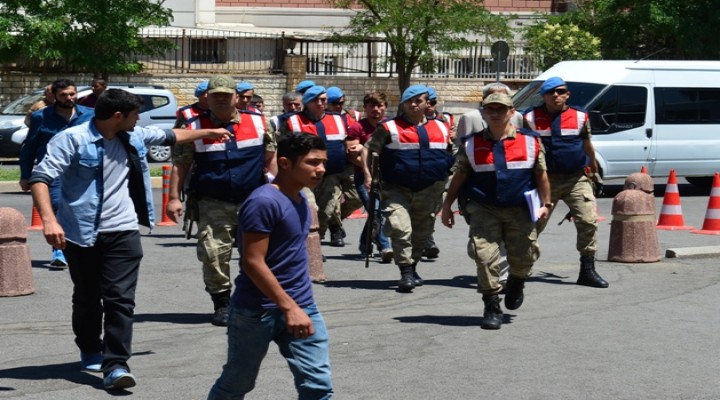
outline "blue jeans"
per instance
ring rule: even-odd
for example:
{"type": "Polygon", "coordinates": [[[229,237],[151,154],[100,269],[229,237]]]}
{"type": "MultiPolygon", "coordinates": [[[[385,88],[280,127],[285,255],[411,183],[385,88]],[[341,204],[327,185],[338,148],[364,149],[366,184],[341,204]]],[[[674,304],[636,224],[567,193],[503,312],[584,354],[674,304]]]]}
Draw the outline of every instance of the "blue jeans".
{"type": "Polygon", "coordinates": [[[208,396],[208,400],[223,399],[244,399],[245,394],[253,390],[260,368],[261,362],[267,353],[270,343],[274,341],[278,346],[281,353],[287,361],[293,376],[300,400],[318,400],[331,398],[333,393],[329,355],[329,341],[325,323],[315,304],[303,308],[312,321],[315,331],[313,335],[305,339],[298,339],[288,332],[283,312],[278,309],[262,310],[240,309],[231,306],[228,327],[228,358],[221,375],[214,384],[208,396]]]}
{"type": "MultiPolygon", "coordinates": [[[[369,194],[364,185],[364,174],[356,171],[355,174],[355,187],[366,210],[369,210],[369,194]]],[[[385,235],[383,231],[383,226],[386,219],[383,217],[375,237],[376,244],[378,245],[380,251],[391,247],[389,239],[385,235]]],[[[366,243],[366,237],[371,221],[367,219],[360,237],[360,248],[361,250],[365,249],[366,243]]],[[[379,203],[379,198],[376,202],[376,208],[379,203]]]]}

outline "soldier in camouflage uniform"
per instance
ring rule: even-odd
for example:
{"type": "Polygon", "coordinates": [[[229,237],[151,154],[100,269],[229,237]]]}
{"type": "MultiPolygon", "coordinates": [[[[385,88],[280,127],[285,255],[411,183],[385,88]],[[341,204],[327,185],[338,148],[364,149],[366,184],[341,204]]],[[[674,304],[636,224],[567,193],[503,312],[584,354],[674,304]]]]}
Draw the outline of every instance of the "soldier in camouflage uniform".
{"type": "Polygon", "coordinates": [[[428,88],[422,85],[413,85],[406,89],[401,96],[400,112],[398,117],[380,124],[366,145],[368,151],[363,152],[365,168],[365,185],[369,189],[371,180],[368,153],[374,152],[380,154],[380,173],[383,179],[382,196],[382,211],[386,218],[384,233],[391,239],[395,263],[399,267],[401,278],[398,284],[398,292],[409,292],[424,282],[417,272],[417,263],[421,258],[429,237],[433,231],[436,212],[440,206],[447,176],[453,160],[447,149],[449,130],[440,120],[426,118],[424,113],[428,103],[428,88]]]}
{"type": "Polygon", "coordinates": [[[313,190],[318,210],[319,233],[322,238],[326,231],[330,229],[330,245],[334,247],[341,247],[345,246],[340,210],[342,190],[342,180],[345,175],[347,161],[346,157],[347,149],[346,137],[347,124],[340,114],[326,111],[326,107],[328,96],[324,87],[320,86],[313,86],[305,91],[302,98],[303,110],[295,113],[283,115],[279,122],[279,137],[293,132],[298,133],[308,133],[321,137],[327,146],[328,160],[322,182],[313,190]]]}
{"type": "MultiPolygon", "coordinates": [[[[271,168],[275,150],[275,142],[272,136],[266,132],[264,117],[260,114],[251,111],[237,110],[235,106],[237,100],[236,83],[231,77],[219,75],[210,79],[208,86],[208,103],[210,112],[190,119],[186,123],[187,129],[197,129],[211,127],[223,127],[232,133],[234,140],[224,141],[214,140],[198,140],[184,148],[175,150],[174,162],[183,177],[194,162],[194,169],[191,177],[189,191],[194,201],[188,201],[190,207],[195,201],[198,206],[192,207],[197,214],[198,230],[197,258],[202,263],[204,284],[213,302],[215,311],[212,321],[213,325],[226,326],[231,290],[230,262],[237,229],[237,212],[244,199],[256,188],[265,182],[266,169],[271,168]]],[[[184,213],[177,186],[172,187],[166,212],[175,222],[184,213]]]]}
{"type": "Polygon", "coordinates": [[[483,114],[488,128],[464,137],[457,158],[455,173],[451,181],[442,210],[442,223],[451,228],[454,224],[454,216],[451,207],[461,190],[469,199],[467,206],[470,218],[468,255],[475,260],[478,276],[478,291],[482,293],[485,306],[481,329],[497,329],[501,327],[503,315],[498,294],[503,290],[500,281],[500,246],[505,245],[510,268],[505,303],[507,308],[513,310],[519,308],[523,301],[524,282],[540,254],[534,220],[526,203],[525,193],[535,189],[543,203],[536,214],[542,221],[549,214],[550,190],[546,170],[543,147],[537,134],[531,131],[514,127],[510,121],[514,111],[512,100],[509,95],[496,93],[489,96],[483,102],[483,114]]]}
{"type": "MultiPolygon", "coordinates": [[[[596,201],[591,183],[585,172],[586,166],[593,174],[598,172],[594,148],[591,141],[590,125],[587,113],[567,104],[570,94],[564,81],[558,77],[552,77],[544,82],[540,90],[545,104],[530,111],[524,117],[530,128],[540,133],[547,155],[548,173],[552,192],[551,201],[553,205],[561,199],[570,209],[577,232],[576,248],[580,253],[581,266],[577,284],[599,288],[608,288],[608,284],[595,270],[595,255],[597,248],[597,222],[596,201]]],[[[546,225],[547,219],[538,225],[538,233],[542,232],[546,225]]]]}

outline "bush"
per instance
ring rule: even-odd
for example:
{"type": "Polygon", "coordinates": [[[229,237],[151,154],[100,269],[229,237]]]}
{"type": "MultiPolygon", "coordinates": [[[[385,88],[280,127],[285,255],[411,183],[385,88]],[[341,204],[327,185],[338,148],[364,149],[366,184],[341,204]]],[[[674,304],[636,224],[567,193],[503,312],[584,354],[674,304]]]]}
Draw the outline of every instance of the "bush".
{"type": "Polygon", "coordinates": [[[575,24],[543,23],[529,27],[524,33],[524,38],[527,42],[526,52],[539,57],[541,69],[545,70],[558,62],[566,60],[592,60],[601,58],[600,39],[581,29],[575,24]]]}

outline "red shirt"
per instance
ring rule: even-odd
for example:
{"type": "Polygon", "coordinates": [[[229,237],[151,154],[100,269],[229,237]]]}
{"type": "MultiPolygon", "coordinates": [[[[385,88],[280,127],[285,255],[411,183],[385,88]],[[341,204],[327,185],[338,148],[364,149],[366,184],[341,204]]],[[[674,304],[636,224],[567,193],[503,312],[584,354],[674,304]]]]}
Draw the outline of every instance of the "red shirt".
{"type": "Polygon", "coordinates": [[[364,145],[368,141],[369,141],[376,129],[378,125],[374,125],[364,118],[352,124],[347,131],[347,136],[348,140],[359,140],[360,144],[364,145]]]}

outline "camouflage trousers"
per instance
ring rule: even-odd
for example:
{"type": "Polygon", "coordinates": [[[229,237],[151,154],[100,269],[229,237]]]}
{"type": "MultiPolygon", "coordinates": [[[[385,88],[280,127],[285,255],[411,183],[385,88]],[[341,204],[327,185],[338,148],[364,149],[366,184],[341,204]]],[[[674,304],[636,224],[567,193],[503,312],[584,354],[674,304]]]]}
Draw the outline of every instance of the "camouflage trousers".
{"type": "Polygon", "coordinates": [[[230,263],[236,240],[239,203],[226,202],[211,198],[205,197],[199,200],[197,259],[202,263],[203,279],[208,293],[213,294],[231,290],[232,286],[230,263]]]}
{"type": "Polygon", "coordinates": [[[405,187],[388,183],[385,183],[382,192],[382,212],[386,219],[384,230],[385,235],[391,239],[394,256],[394,260],[397,265],[408,265],[420,260],[428,238],[433,233],[437,210],[442,202],[442,196],[445,186],[445,181],[439,181],[421,191],[413,191],[405,187]]]}
{"type": "Polygon", "coordinates": [[[540,251],[535,224],[531,220],[526,206],[501,207],[469,201],[467,205],[470,221],[469,239],[467,248],[468,256],[475,260],[477,272],[478,291],[484,294],[497,294],[503,289],[500,283],[502,272],[501,247],[504,243],[507,254],[507,261],[509,265],[509,275],[523,279],[529,277],[533,265],[540,255],[540,251]]]}
{"type": "MultiPolygon", "coordinates": [[[[589,255],[595,255],[597,248],[597,220],[596,201],[590,180],[585,175],[583,171],[572,174],[549,174],[551,193],[551,200],[556,206],[550,211],[551,215],[561,199],[569,207],[577,232],[576,247],[582,256],[589,255]]],[[[548,219],[538,221],[537,229],[539,234],[543,231],[549,220],[549,216],[548,219]]]]}
{"type": "Polygon", "coordinates": [[[337,225],[341,227],[340,210],[340,202],[342,193],[341,186],[343,173],[336,173],[338,174],[325,175],[319,185],[313,191],[317,206],[320,237],[323,237],[329,226],[337,225]]]}
{"type": "Polygon", "coordinates": [[[355,211],[364,206],[355,185],[355,169],[350,163],[342,175],[341,184],[342,200],[340,208],[340,214],[339,218],[343,220],[350,216],[355,211]]]}

